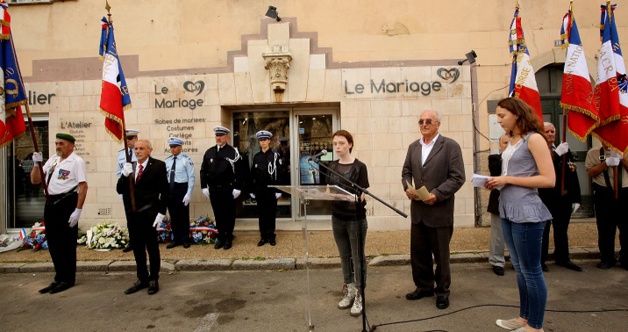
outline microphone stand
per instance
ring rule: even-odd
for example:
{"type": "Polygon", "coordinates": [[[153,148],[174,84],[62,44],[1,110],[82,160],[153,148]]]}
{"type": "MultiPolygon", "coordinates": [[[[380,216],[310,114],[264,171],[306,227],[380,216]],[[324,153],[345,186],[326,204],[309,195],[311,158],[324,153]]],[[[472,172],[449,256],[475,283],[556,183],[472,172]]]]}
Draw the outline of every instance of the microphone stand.
{"type": "Polygon", "coordinates": [[[359,291],[361,296],[362,306],[362,332],[367,332],[367,324],[365,298],[366,260],[364,252],[364,245],[362,227],[362,220],[366,220],[366,216],[361,206],[360,197],[362,193],[368,195],[378,201],[405,218],[407,218],[407,214],[399,210],[371,193],[366,189],[360,186],[343,175],[335,171],[323,163],[317,158],[307,160],[313,167],[312,162],[313,162],[324,168],[326,172],[336,175],[340,179],[344,180],[346,184],[350,186],[349,191],[355,195],[354,200],[356,208],[356,222],[358,223],[357,232],[357,243],[358,241],[357,255],[361,262],[359,267],[360,271],[360,277],[361,285],[359,291]]]}

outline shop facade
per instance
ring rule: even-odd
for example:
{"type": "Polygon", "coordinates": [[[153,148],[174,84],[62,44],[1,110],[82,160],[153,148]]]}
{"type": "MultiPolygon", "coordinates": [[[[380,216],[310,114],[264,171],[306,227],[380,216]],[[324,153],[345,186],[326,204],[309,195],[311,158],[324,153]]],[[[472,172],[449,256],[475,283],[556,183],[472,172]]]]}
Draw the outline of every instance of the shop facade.
{"type": "MultiPolygon", "coordinates": [[[[254,133],[263,129],[273,132],[272,147],[287,157],[290,173],[284,185],[315,185],[321,182],[317,166],[307,159],[324,149],[330,152],[323,159],[334,159],[330,134],[343,128],[355,135],[354,155],[368,166],[371,193],[408,214],[410,204],[401,186],[401,169],[409,144],[420,137],[417,121],[422,110],[433,109],[442,114],[441,134],[457,141],[461,145],[467,180],[475,172],[486,172],[486,160],[501,132],[493,116],[495,102],[506,96],[510,67],[506,38],[514,9],[497,1],[489,12],[499,23],[470,17],[469,25],[452,28],[433,17],[422,16],[422,22],[404,12],[437,10],[439,6],[428,1],[402,2],[407,8],[392,8],[381,21],[387,23],[374,30],[370,16],[356,17],[363,30],[335,16],[324,16],[319,8],[307,8],[294,0],[276,4],[283,16],[280,22],[263,17],[265,6],[259,2],[259,13],[246,5],[220,1],[208,6],[202,1],[174,2],[174,13],[165,10],[166,1],[129,3],[113,4],[114,22],[120,56],[133,105],[125,114],[127,127],[139,130],[139,138],[152,140],[153,157],[164,160],[169,154],[166,138],[176,136],[184,140],[183,152],[192,158],[198,172],[204,152],[215,144],[212,128],[218,124],[233,129],[230,141],[250,163],[258,148],[254,133]],[[210,9],[209,13],[224,11],[225,15],[207,14],[216,20],[203,22],[197,11],[210,9]],[[479,54],[476,62],[462,61],[472,48],[479,54]]],[[[126,224],[122,203],[115,191],[117,152],[123,148],[106,134],[99,108],[102,64],[84,44],[97,45],[100,32],[95,22],[105,11],[83,1],[52,2],[44,4],[11,7],[14,33],[39,144],[46,158],[54,151],[54,133],[67,132],[77,137],[76,152],[87,161],[89,192],[80,223],[84,229],[105,220],[126,224]],[[84,25],[86,32],[74,31],[76,38],[61,38],[33,23],[20,23],[34,15],[66,32],[84,25]],[[80,19],[61,22],[54,14],[72,17],[86,11],[95,13],[92,20],[80,19]],[[44,36],[28,39],[26,33],[44,36]]],[[[562,111],[558,105],[564,51],[554,45],[564,8],[553,3],[526,11],[525,27],[537,47],[530,49],[547,119],[558,125],[562,111]],[[544,11],[552,14],[551,25],[534,15],[544,11]]],[[[2,152],[3,190],[0,227],[9,230],[29,227],[43,215],[43,192],[29,184],[32,144],[28,134],[2,152]]],[[[487,192],[472,188],[468,181],[456,195],[455,226],[481,225],[485,220],[487,192]]],[[[410,222],[371,198],[366,206],[371,230],[409,229],[410,222]]],[[[291,229],[306,217],[296,197],[283,197],[278,204],[279,229],[291,229]]],[[[244,196],[238,203],[236,228],[257,223],[256,201],[244,196]]],[[[214,216],[209,203],[202,195],[197,180],[191,203],[191,217],[214,216]]],[[[385,10],[386,5],[347,1],[338,10],[346,14],[385,10]]],[[[313,203],[307,210],[308,221],[328,222],[329,210],[325,203],[313,203]]],[[[573,150],[584,154],[593,142],[580,142],[568,136],[573,150]]],[[[596,45],[593,27],[580,29],[589,45],[596,45]]],[[[578,170],[585,195],[589,192],[583,165],[578,170]]],[[[590,46],[590,72],[595,73],[594,48],[590,46]]],[[[582,13],[578,21],[593,21],[595,15],[582,13]]],[[[459,12],[451,18],[464,18],[468,13],[459,12]]]]}

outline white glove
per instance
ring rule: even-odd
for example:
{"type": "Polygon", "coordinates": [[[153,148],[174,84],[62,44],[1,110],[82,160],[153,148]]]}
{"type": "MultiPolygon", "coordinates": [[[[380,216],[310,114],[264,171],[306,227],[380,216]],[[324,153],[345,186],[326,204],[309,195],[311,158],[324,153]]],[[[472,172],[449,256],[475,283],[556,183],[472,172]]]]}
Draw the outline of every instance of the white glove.
{"type": "Polygon", "coordinates": [[[209,189],[207,188],[203,188],[202,191],[203,195],[208,199],[209,199],[210,195],[209,189]]]}
{"type": "Polygon", "coordinates": [[[163,220],[164,220],[165,216],[164,214],[158,213],[154,222],[153,225],[154,228],[157,229],[159,228],[159,226],[163,220]]]}
{"type": "Polygon", "coordinates": [[[569,148],[569,146],[568,142],[563,142],[555,148],[555,152],[559,155],[557,156],[561,156],[568,152],[569,148]]]}
{"type": "Polygon", "coordinates": [[[241,190],[235,189],[234,188],[232,194],[234,199],[237,199],[240,195],[241,194],[241,190]]]}
{"type": "Polygon", "coordinates": [[[252,199],[256,199],[256,197],[254,193],[251,193],[249,194],[252,199]]]}
{"type": "Polygon", "coordinates": [[[275,193],[275,197],[277,200],[281,198],[282,194],[280,193],[275,193]]]}
{"type": "Polygon", "coordinates": [[[185,205],[183,206],[188,206],[190,202],[191,198],[191,196],[188,192],[184,197],[182,201],[182,203],[185,205]]]}
{"type": "Polygon", "coordinates": [[[80,209],[76,208],[69,218],[68,223],[71,228],[75,227],[78,223],[82,210],[83,209],[80,209]]]}
{"type": "Polygon", "coordinates": [[[576,213],[576,212],[579,208],[580,207],[580,203],[573,203],[572,206],[572,213],[576,213]]]}
{"type": "Polygon", "coordinates": [[[35,162],[43,163],[43,156],[41,152],[33,152],[32,156],[32,160],[35,162]]]}
{"type": "Polygon", "coordinates": [[[131,163],[125,163],[122,168],[121,172],[124,177],[128,177],[129,175],[133,173],[133,168],[131,163]]]}
{"type": "Polygon", "coordinates": [[[618,166],[620,161],[620,158],[618,157],[614,157],[610,156],[605,159],[605,161],[607,166],[618,166]]]}

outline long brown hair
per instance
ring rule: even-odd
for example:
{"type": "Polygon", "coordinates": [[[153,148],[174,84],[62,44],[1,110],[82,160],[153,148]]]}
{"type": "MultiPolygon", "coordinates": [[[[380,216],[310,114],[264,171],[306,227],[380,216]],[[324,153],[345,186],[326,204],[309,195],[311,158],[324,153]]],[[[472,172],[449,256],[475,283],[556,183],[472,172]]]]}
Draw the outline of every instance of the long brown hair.
{"type": "Polygon", "coordinates": [[[352,151],[352,149],[354,145],[353,138],[353,137],[348,131],[344,130],[339,130],[332,135],[332,139],[337,136],[341,136],[345,138],[350,145],[351,143],[351,147],[349,150],[350,154],[352,151]]]}
{"type": "MultiPolygon", "coordinates": [[[[522,137],[531,132],[539,133],[547,142],[547,138],[544,129],[532,107],[530,106],[522,100],[516,97],[509,97],[499,100],[498,106],[507,110],[518,117],[515,124],[519,128],[521,132],[522,137]]],[[[513,135],[512,131],[508,133],[512,137],[513,135]]]]}

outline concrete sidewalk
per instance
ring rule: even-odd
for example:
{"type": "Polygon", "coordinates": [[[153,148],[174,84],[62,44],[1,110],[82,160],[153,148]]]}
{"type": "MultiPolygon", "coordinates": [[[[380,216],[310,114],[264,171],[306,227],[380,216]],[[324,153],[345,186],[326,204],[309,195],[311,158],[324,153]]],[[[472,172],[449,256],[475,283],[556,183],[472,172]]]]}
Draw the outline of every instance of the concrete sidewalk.
{"type": "MultiPolygon", "coordinates": [[[[181,247],[166,250],[165,245],[160,245],[163,272],[186,271],[264,270],[293,270],[304,269],[307,259],[310,268],[322,269],[340,267],[338,253],[331,231],[308,231],[307,236],[307,245],[309,254],[306,259],[306,240],[305,233],[301,231],[278,231],[277,246],[273,247],[267,245],[260,247],[256,246],[259,236],[256,231],[235,231],[236,237],[232,250],[216,250],[210,245],[194,245],[188,249],[181,247]]],[[[393,231],[391,232],[367,232],[366,253],[370,266],[389,266],[409,264],[410,231],[393,231]]],[[[488,262],[489,227],[455,229],[451,244],[452,253],[451,258],[452,263],[488,262]]],[[[135,264],[132,253],[123,253],[121,249],[104,252],[92,250],[80,245],[77,253],[78,261],[77,268],[78,272],[99,271],[135,271],[135,264]]],[[[0,273],[17,273],[50,272],[54,270],[47,249],[36,252],[30,250],[7,252],[0,254],[0,273]]],[[[589,220],[571,222],[569,233],[572,259],[577,260],[598,258],[596,223],[589,220]]]]}

